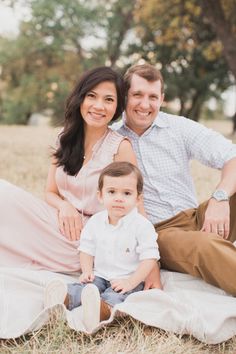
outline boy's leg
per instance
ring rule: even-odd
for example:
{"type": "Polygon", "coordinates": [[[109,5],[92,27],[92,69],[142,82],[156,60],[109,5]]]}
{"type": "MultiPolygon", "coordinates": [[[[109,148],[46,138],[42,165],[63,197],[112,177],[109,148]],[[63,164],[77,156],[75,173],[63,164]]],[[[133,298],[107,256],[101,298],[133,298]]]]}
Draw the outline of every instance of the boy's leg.
{"type": "Polygon", "coordinates": [[[101,301],[100,294],[106,289],[107,285],[107,281],[104,279],[96,276],[94,282],[85,286],[82,291],[81,297],[82,309],[82,314],[83,322],[87,330],[90,332],[99,325],[100,321],[107,320],[110,316],[110,310],[107,309],[101,301]]]}
{"type": "Polygon", "coordinates": [[[138,285],[138,286],[131,290],[123,294],[120,293],[115,291],[110,287],[109,287],[102,293],[101,298],[103,302],[107,304],[111,307],[113,307],[117,304],[123,302],[127,297],[129,295],[132,293],[136,292],[141,291],[144,289],[144,282],[143,282],[138,285]]]}
{"type": "Polygon", "coordinates": [[[70,310],[81,305],[81,301],[82,291],[88,284],[94,284],[98,289],[99,293],[100,293],[105,290],[106,286],[103,279],[95,276],[95,278],[93,282],[91,283],[76,283],[68,284],[68,309],[70,310]]]}
{"type": "Polygon", "coordinates": [[[67,286],[62,280],[58,279],[53,279],[55,280],[50,281],[46,286],[44,294],[44,307],[46,308],[54,306],[58,304],[64,304],[67,298],[67,286]]]}

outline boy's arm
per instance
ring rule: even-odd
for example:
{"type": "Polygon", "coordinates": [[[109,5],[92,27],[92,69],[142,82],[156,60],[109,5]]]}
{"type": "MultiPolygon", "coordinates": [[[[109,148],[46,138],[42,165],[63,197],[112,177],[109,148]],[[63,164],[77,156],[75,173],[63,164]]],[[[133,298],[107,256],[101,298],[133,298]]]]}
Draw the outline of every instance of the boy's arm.
{"type": "Polygon", "coordinates": [[[94,280],[93,267],[94,257],[84,252],[80,251],[80,262],[82,273],[79,278],[80,282],[84,283],[91,282],[94,280]]]}
{"type": "MultiPolygon", "coordinates": [[[[146,260],[142,260],[136,270],[132,275],[125,279],[115,279],[111,281],[111,285],[113,290],[117,292],[124,293],[134,289],[137,286],[142,282],[143,282],[148,275],[156,264],[156,259],[144,259],[146,260]]],[[[160,280],[160,271],[159,273],[159,286],[160,290],[162,288],[160,280]]]]}

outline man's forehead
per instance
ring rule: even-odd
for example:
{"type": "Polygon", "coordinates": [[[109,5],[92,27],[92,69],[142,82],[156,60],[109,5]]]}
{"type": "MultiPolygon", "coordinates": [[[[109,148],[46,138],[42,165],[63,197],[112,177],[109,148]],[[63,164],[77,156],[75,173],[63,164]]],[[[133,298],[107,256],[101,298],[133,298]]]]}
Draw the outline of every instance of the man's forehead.
{"type": "Polygon", "coordinates": [[[135,91],[143,91],[148,88],[151,89],[153,89],[155,91],[159,91],[161,88],[161,83],[160,79],[153,81],[149,81],[146,79],[136,74],[133,74],[131,78],[130,85],[130,90],[135,91]]]}
{"type": "Polygon", "coordinates": [[[145,82],[145,85],[155,87],[160,87],[161,85],[161,81],[160,79],[151,81],[148,80],[143,77],[136,74],[133,74],[130,81],[130,88],[134,89],[136,85],[137,88],[140,85],[141,88],[145,82]]]}

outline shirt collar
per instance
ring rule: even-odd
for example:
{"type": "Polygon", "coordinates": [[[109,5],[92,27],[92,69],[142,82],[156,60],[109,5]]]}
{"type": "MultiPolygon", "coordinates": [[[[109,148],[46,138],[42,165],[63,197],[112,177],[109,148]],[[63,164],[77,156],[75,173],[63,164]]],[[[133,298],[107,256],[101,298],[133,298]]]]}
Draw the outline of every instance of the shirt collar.
{"type": "MultiPolygon", "coordinates": [[[[157,116],[150,127],[146,130],[148,131],[152,130],[153,127],[165,128],[169,127],[169,124],[166,113],[162,112],[159,112],[157,116]]],[[[124,112],[122,116],[122,120],[124,128],[130,131],[130,132],[134,132],[126,125],[126,113],[124,112]]]]}
{"type": "Polygon", "coordinates": [[[138,213],[138,211],[136,207],[133,209],[126,215],[121,218],[116,225],[112,225],[109,223],[108,214],[107,210],[104,211],[104,220],[106,225],[109,225],[113,227],[114,228],[119,228],[120,226],[127,225],[135,218],[138,213]]]}

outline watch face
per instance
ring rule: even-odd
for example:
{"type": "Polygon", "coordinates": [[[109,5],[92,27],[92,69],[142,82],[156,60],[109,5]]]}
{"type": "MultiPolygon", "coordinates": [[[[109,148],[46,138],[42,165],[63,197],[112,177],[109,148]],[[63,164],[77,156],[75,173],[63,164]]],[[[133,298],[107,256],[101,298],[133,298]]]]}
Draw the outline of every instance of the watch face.
{"type": "Polygon", "coordinates": [[[224,190],[216,190],[213,194],[212,196],[218,201],[222,201],[230,199],[229,198],[227,194],[224,190]]]}

